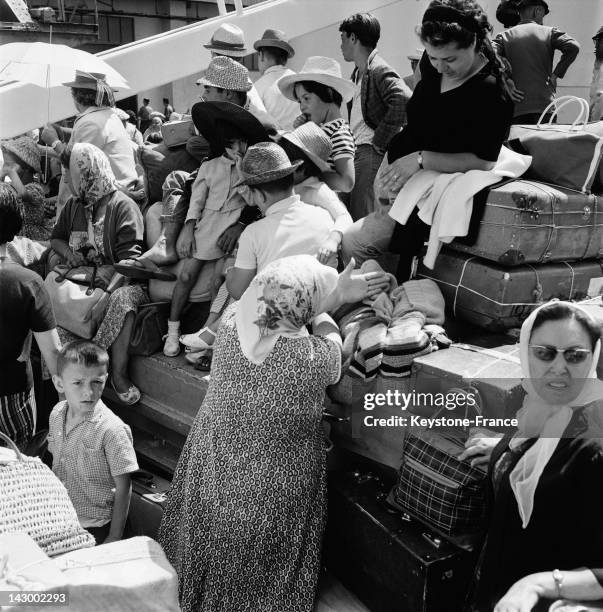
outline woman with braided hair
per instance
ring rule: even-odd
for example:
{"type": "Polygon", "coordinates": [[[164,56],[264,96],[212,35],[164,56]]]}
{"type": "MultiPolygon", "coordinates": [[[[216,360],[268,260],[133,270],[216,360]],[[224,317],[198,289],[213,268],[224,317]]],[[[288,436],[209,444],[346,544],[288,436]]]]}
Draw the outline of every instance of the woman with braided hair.
{"type": "MultiPolygon", "coordinates": [[[[432,0],[417,31],[425,50],[421,63],[421,79],[407,105],[407,125],[389,143],[387,158],[379,172],[375,184],[377,192],[387,205],[413,175],[423,169],[444,173],[466,172],[472,170],[490,170],[494,167],[512,120],[513,106],[504,76],[504,66],[495,53],[489,37],[492,28],[483,9],[473,0],[432,0]]],[[[429,233],[429,226],[419,219],[417,208],[412,212],[405,225],[398,224],[388,216],[385,207],[354,224],[343,237],[344,260],[354,255],[357,263],[389,248],[400,256],[396,277],[401,282],[409,279],[414,257],[419,254],[429,233]]]]}

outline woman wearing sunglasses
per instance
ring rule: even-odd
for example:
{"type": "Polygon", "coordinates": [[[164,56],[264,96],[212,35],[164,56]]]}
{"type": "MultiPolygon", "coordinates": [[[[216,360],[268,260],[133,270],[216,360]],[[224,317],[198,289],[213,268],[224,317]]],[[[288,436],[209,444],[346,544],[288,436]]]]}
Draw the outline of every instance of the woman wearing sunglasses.
{"type": "Polygon", "coordinates": [[[603,383],[597,379],[596,370],[601,346],[600,329],[590,315],[573,303],[553,302],[536,309],[523,324],[520,336],[520,353],[526,393],[522,408],[518,413],[518,430],[505,435],[490,451],[484,450],[484,440],[469,439],[465,456],[490,455],[489,470],[493,491],[490,525],[479,562],[470,610],[505,612],[528,612],[548,599],[603,600],[603,383]]]}

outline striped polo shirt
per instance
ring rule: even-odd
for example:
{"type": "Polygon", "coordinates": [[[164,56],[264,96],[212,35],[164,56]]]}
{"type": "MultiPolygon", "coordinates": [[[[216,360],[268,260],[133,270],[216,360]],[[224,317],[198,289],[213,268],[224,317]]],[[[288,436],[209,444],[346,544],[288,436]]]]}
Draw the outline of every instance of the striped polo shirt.
{"type": "Polygon", "coordinates": [[[340,159],[354,159],[355,155],[355,143],[354,138],[348,123],[342,118],[338,118],[325,123],[320,126],[330,139],[332,143],[332,152],[328,162],[334,170],[334,162],[340,159]]]}

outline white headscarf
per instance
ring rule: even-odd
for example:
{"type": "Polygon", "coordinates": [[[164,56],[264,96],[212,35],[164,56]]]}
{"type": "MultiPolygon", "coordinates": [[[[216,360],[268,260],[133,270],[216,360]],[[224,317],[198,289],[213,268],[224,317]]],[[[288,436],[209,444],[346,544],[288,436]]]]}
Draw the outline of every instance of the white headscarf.
{"type": "MultiPolygon", "coordinates": [[[[550,304],[545,304],[532,312],[522,325],[520,336],[520,356],[524,379],[522,384],[527,393],[521,409],[518,413],[518,432],[509,445],[513,449],[529,438],[539,437],[537,441],[520,459],[510,474],[510,484],[516,498],[523,528],[527,528],[533,509],[535,491],[544,469],[554,452],[564,431],[571,420],[573,408],[584,406],[603,398],[603,383],[597,379],[596,371],[601,347],[601,340],[597,341],[592,357],[592,364],[582,389],[578,396],[568,404],[552,405],[539,396],[530,379],[529,362],[529,345],[534,322],[540,310],[550,304]]],[[[581,311],[591,318],[590,314],[574,303],[564,302],[556,302],[581,311]]]]}
{"type": "Polygon", "coordinates": [[[321,311],[325,300],[336,287],[338,275],[334,269],[319,263],[317,259],[309,255],[299,255],[280,259],[267,265],[253,280],[239,301],[235,318],[237,330],[242,351],[251,362],[257,365],[263,363],[275,345],[280,336],[293,337],[309,336],[306,326],[321,311]]]}

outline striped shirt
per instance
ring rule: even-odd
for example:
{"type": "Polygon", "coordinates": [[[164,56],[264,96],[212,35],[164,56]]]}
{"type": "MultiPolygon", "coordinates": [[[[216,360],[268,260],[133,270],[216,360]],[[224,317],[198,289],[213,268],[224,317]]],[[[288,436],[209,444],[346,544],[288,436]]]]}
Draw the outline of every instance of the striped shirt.
{"type": "Polygon", "coordinates": [[[355,144],[353,135],[347,122],[342,118],[338,118],[323,124],[320,126],[330,139],[332,143],[332,152],[328,162],[334,170],[334,162],[340,159],[354,159],[355,155],[355,144]]]}
{"type": "Polygon", "coordinates": [[[66,432],[67,401],[61,401],[52,410],[49,420],[48,450],[53,456],[53,471],[65,486],[77,513],[79,521],[84,528],[101,526],[111,521],[113,508],[114,488],[114,477],[136,471],[138,467],[130,428],[100,400],[86,420],[75,425],[70,431],[66,432]]]}

